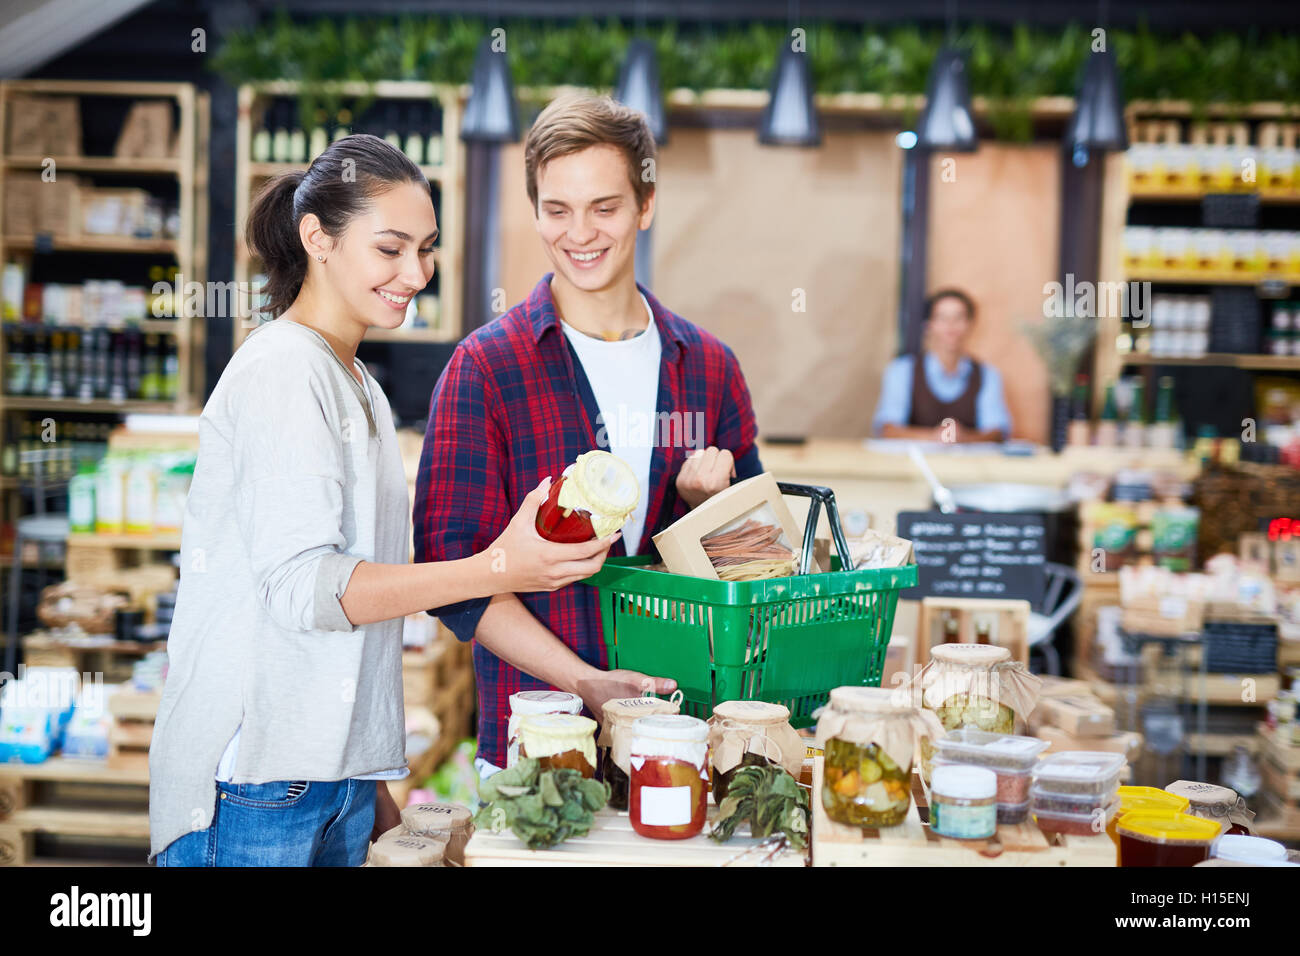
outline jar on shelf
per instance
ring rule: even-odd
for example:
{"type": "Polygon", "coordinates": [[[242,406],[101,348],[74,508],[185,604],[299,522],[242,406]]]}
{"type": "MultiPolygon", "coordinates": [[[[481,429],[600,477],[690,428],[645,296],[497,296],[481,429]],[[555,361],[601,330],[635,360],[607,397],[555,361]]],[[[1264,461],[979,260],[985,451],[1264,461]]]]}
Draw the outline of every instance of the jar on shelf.
{"type": "Polygon", "coordinates": [[[806,745],[789,723],[790,711],[784,705],[753,700],[737,700],[717,703],[709,721],[710,731],[709,736],[712,791],[715,804],[720,804],[725,797],[732,777],[740,767],[753,765],[774,765],[782,767],[797,781],[801,773],[806,745]]]}
{"type": "Polygon", "coordinates": [[[522,716],[519,725],[520,743],[519,756],[539,759],[540,769],[570,769],[578,771],[586,778],[594,780],[597,761],[594,736],[597,725],[594,719],[572,714],[542,714],[522,716]]]}
{"type": "Polygon", "coordinates": [[[632,723],[638,718],[652,715],[679,714],[682,693],[678,689],[670,700],[653,697],[639,697],[608,700],[603,706],[603,718],[597,743],[602,777],[610,787],[609,808],[626,812],[628,808],[630,780],[630,749],[632,723]]]}
{"type": "Polygon", "coordinates": [[[555,713],[580,714],[583,708],[583,700],[578,695],[552,690],[518,692],[510,695],[510,712],[507,729],[507,767],[513,767],[518,761],[519,720],[524,716],[555,713]]]}
{"type": "Polygon", "coordinates": [[[400,815],[402,824],[410,834],[430,838],[445,839],[447,843],[445,858],[448,863],[455,866],[463,866],[465,848],[474,831],[473,816],[470,810],[457,804],[445,803],[421,803],[410,805],[402,809],[400,815]]]}
{"type": "MultiPolygon", "coordinates": [[[[931,660],[911,680],[915,703],[937,716],[944,731],[969,728],[1000,734],[1017,734],[1035,705],[1042,680],[1028,671],[1022,663],[1011,661],[1009,649],[995,645],[957,643],[936,645],[931,651],[931,660]]],[[[922,775],[928,785],[935,749],[934,738],[928,735],[921,739],[922,775]]]]}
{"type": "Polygon", "coordinates": [[[835,822],[869,828],[892,826],[904,821],[911,803],[912,766],[917,740],[924,735],[940,736],[943,731],[935,715],[916,707],[906,690],[851,686],[832,689],[828,707],[817,723],[817,746],[824,754],[823,779],[820,797],[828,817],[835,822]]]}
{"type": "Polygon", "coordinates": [[[684,715],[655,715],[639,718],[633,722],[629,753],[630,774],[629,815],[632,828],[642,836],[659,839],[686,839],[699,834],[704,826],[707,809],[708,753],[708,725],[704,720],[684,715]]]}
{"type": "Polygon", "coordinates": [[[577,543],[610,536],[623,526],[638,504],[640,492],[635,473],[623,460],[608,452],[593,450],[581,455],[551,484],[548,496],[537,511],[536,527],[541,536],[555,542],[577,543]]]}
{"type": "Polygon", "coordinates": [[[987,839],[995,836],[997,825],[997,775],[992,771],[984,768],[961,765],[935,766],[930,793],[929,817],[931,830],[943,836],[959,839],[987,839]]]}
{"type": "Polygon", "coordinates": [[[1201,782],[1178,780],[1164,787],[1167,792],[1185,797],[1189,800],[1188,814],[1217,822],[1220,826],[1222,833],[1236,835],[1253,835],[1251,828],[1255,815],[1247,806],[1244,800],[1233,789],[1201,782]]]}

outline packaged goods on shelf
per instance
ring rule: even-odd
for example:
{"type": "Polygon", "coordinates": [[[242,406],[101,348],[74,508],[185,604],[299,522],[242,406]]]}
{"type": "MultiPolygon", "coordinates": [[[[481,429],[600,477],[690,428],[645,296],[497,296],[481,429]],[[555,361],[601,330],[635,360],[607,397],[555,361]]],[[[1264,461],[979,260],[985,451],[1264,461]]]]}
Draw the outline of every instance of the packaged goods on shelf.
{"type": "Polygon", "coordinates": [[[44,96],[25,94],[11,94],[7,99],[8,125],[7,152],[9,156],[22,157],[79,156],[82,149],[81,122],[79,98],[72,96],[44,96]]]}
{"type": "Polygon", "coordinates": [[[173,154],[173,108],[171,102],[165,101],[138,101],[132,104],[115,145],[114,155],[120,158],[163,158],[173,154]]]}
{"type": "MultiPolygon", "coordinates": [[[[31,666],[25,668],[21,676],[9,679],[0,692],[0,762],[41,763],[61,746],[65,729],[70,721],[83,687],[80,674],[72,667],[31,666]]],[[[90,691],[97,691],[99,687],[92,685],[90,691]]]]}

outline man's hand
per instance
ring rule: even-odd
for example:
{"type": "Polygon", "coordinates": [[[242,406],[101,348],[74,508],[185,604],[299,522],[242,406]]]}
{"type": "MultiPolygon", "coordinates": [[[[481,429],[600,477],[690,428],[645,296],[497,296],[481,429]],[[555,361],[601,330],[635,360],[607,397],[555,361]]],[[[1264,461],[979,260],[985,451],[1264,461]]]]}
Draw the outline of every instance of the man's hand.
{"type": "Polygon", "coordinates": [[[371,843],[377,841],[383,834],[401,823],[400,811],[388,790],[385,781],[376,781],[375,812],[375,821],[370,838],[371,843]]]}
{"type": "Polygon", "coordinates": [[[710,446],[706,449],[697,449],[686,459],[676,479],[676,487],[679,494],[692,510],[714,495],[728,487],[731,479],[736,476],[733,454],[730,450],[710,446]]]}
{"type": "Polygon", "coordinates": [[[673,679],[652,677],[635,671],[617,670],[595,672],[593,676],[578,681],[577,692],[583,699],[587,707],[599,720],[603,720],[603,705],[607,700],[641,696],[648,691],[661,695],[671,694],[678,687],[673,679]]]}

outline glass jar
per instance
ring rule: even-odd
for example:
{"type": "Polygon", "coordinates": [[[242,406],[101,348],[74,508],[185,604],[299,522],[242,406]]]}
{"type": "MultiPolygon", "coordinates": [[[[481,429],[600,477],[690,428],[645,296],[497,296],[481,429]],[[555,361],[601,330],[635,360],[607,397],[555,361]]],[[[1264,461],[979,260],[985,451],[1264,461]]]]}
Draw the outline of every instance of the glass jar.
{"type": "Polygon", "coordinates": [[[521,691],[510,695],[510,713],[507,730],[507,767],[513,767],[518,761],[519,737],[519,721],[522,716],[555,713],[580,714],[583,708],[583,701],[578,695],[551,690],[521,691]]]}
{"type": "MultiPolygon", "coordinates": [[[[937,715],[944,732],[966,727],[1003,735],[1015,734],[1036,702],[1041,678],[1030,674],[1022,664],[1010,660],[1010,650],[1002,646],[958,643],[937,645],[931,651],[931,660],[913,679],[913,686],[920,690],[920,705],[937,715]]],[[[921,739],[922,777],[929,783],[935,745],[929,735],[921,739]]]]}
{"type": "Polygon", "coordinates": [[[669,701],[654,697],[640,697],[608,700],[603,707],[603,718],[597,743],[602,778],[610,786],[609,808],[622,811],[628,810],[630,779],[629,749],[632,723],[640,717],[659,714],[678,714],[682,695],[678,690],[669,701]]]}
{"type": "Polygon", "coordinates": [[[1232,789],[1201,782],[1179,780],[1167,785],[1165,790],[1170,793],[1186,797],[1189,801],[1188,814],[1217,822],[1224,834],[1241,835],[1253,835],[1250,828],[1255,814],[1247,808],[1244,800],[1232,789]]]}
{"type": "Polygon", "coordinates": [[[931,787],[929,813],[931,830],[943,836],[959,839],[989,839],[997,832],[997,776],[992,770],[962,765],[950,765],[935,767],[931,787]]]}
{"type": "Polygon", "coordinates": [[[576,543],[610,536],[621,528],[635,509],[640,497],[639,485],[632,469],[621,459],[608,452],[594,450],[579,456],[551,485],[547,498],[537,510],[536,527],[541,536],[555,542],[576,543]]]}
{"type": "Polygon", "coordinates": [[[835,822],[867,828],[894,826],[904,821],[911,804],[912,764],[917,738],[928,732],[937,736],[941,731],[936,717],[914,706],[908,694],[881,688],[851,686],[832,689],[828,707],[818,722],[817,745],[824,753],[823,778],[820,798],[828,817],[835,822]]]}
{"type": "Polygon", "coordinates": [[[743,766],[779,765],[797,781],[801,773],[806,746],[789,722],[790,712],[784,705],[754,700],[736,700],[717,703],[709,722],[710,764],[714,804],[720,804],[736,771],[743,766]]]}
{"type": "Polygon", "coordinates": [[[1120,841],[1120,854],[1123,867],[1190,867],[1209,858],[1212,845],[1221,834],[1217,822],[1188,814],[1165,811],[1134,811],[1124,815],[1116,825],[1120,841]]]}
{"type": "Polygon", "coordinates": [[[591,718],[570,714],[543,714],[522,716],[519,726],[520,740],[519,756],[537,758],[541,769],[571,769],[580,772],[584,778],[594,779],[596,763],[595,738],[596,722],[591,718]]]}
{"type": "Polygon", "coordinates": [[[697,835],[703,830],[707,809],[708,726],[703,720],[683,715],[655,715],[637,719],[633,724],[629,749],[630,777],[629,816],[633,829],[642,836],[660,839],[686,839],[697,835]]]}
{"type": "Polygon", "coordinates": [[[403,826],[413,835],[446,840],[447,847],[444,856],[447,863],[456,866],[463,866],[465,848],[474,831],[473,816],[469,809],[459,805],[447,803],[421,803],[410,805],[402,809],[400,815],[403,826]]]}

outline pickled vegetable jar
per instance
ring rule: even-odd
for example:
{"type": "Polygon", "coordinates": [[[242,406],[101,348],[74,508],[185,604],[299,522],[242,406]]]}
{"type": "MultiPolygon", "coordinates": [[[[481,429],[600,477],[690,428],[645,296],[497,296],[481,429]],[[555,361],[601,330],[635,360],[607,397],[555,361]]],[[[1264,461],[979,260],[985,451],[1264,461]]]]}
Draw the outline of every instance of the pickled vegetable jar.
{"type": "Polygon", "coordinates": [[[579,771],[584,778],[595,779],[596,755],[594,734],[597,726],[593,719],[571,714],[544,714],[523,716],[519,722],[520,740],[519,756],[537,758],[541,769],[570,769],[579,771]]]}
{"type": "Polygon", "coordinates": [[[1186,812],[1197,817],[1213,820],[1219,824],[1223,833],[1235,835],[1252,835],[1251,827],[1255,814],[1247,808],[1244,800],[1232,789],[1201,782],[1178,780],[1166,786],[1167,792],[1186,797],[1190,804],[1186,812]]]}
{"type": "Polygon", "coordinates": [[[610,787],[609,807],[622,811],[628,810],[630,779],[629,749],[632,723],[640,717],[659,714],[678,714],[682,695],[678,690],[669,701],[654,697],[642,697],[615,699],[606,702],[603,707],[603,718],[597,743],[602,777],[610,787]]]}
{"type": "Polygon", "coordinates": [[[736,771],[742,766],[759,765],[775,765],[781,767],[797,780],[801,772],[806,745],[789,723],[790,711],[783,705],[754,700],[738,700],[718,703],[710,720],[711,774],[714,804],[720,804],[736,771]]]}
{"type": "Polygon", "coordinates": [[[1186,814],[1166,811],[1136,811],[1125,814],[1118,822],[1116,827],[1120,840],[1120,854],[1123,867],[1190,867],[1209,858],[1212,845],[1220,835],[1220,828],[1217,822],[1186,814]]]}
{"type": "Polygon", "coordinates": [[[707,812],[708,726],[703,720],[683,715],[652,715],[634,720],[629,751],[630,774],[629,815],[633,829],[640,835],[658,839],[686,839],[699,834],[703,828],[707,812]]]}
{"type": "MultiPolygon", "coordinates": [[[[912,688],[919,693],[921,706],[937,715],[944,732],[966,727],[998,734],[1014,734],[1036,702],[1041,679],[1029,673],[1021,663],[1010,661],[1010,651],[1005,647],[975,644],[941,644],[931,649],[931,660],[913,679],[912,688]]],[[[923,778],[929,782],[935,744],[927,735],[921,742],[923,778]]]]}
{"type": "Polygon", "coordinates": [[[851,686],[832,689],[828,708],[818,721],[817,745],[824,753],[823,779],[820,797],[828,817],[837,822],[869,829],[897,825],[905,819],[911,803],[911,769],[917,738],[927,733],[938,736],[942,731],[935,716],[914,706],[906,691],[851,686]]]}
{"type": "Polygon", "coordinates": [[[621,459],[606,451],[590,451],[578,457],[551,486],[548,496],[537,512],[536,525],[539,534],[551,541],[573,543],[608,537],[620,529],[635,509],[640,499],[639,485],[632,469],[621,459]]]}
{"type": "Polygon", "coordinates": [[[583,701],[578,695],[552,690],[522,691],[510,695],[510,712],[507,729],[507,767],[513,767],[518,761],[519,737],[519,721],[523,716],[555,713],[580,714],[583,708],[583,701]]]}

